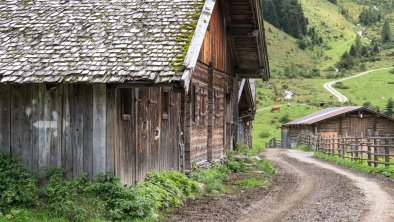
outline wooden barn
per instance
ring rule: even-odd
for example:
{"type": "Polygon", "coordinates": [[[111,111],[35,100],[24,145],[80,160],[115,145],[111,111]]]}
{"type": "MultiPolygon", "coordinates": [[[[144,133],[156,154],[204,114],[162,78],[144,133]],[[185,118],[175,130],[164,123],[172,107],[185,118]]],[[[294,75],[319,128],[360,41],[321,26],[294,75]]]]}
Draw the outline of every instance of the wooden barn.
{"type": "Polygon", "coordinates": [[[318,134],[323,137],[357,137],[380,136],[394,136],[394,119],[372,110],[365,107],[355,106],[350,107],[336,107],[325,109],[290,122],[282,126],[282,147],[286,148],[290,148],[297,145],[298,137],[302,134],[318,134]]]}
{"type": "Polygon", "coordinates": [[[24,2],[24,1],[0,1],[0,111],[0,150],[18,157],[33,170],[39,173],[49,167],[63,167],[69,179],[85,172],[92,174],[109,173],[119,176],[124,184],[132,184],[144,179],[148,172],[172,169],[182,171],[191,170],[191,162],[208,161],[222,158],[226,149],[237,143],[239,138],[251,138],[237,132],[240,125],[245,126],[244,133],[249,134],[254,113],[253,84],[252,78],[269,79],[269,69],[262,16],[261,1],[257,0],[153,0],[149,1],[127,0],[78,1],[42,0],[24,2]]]}

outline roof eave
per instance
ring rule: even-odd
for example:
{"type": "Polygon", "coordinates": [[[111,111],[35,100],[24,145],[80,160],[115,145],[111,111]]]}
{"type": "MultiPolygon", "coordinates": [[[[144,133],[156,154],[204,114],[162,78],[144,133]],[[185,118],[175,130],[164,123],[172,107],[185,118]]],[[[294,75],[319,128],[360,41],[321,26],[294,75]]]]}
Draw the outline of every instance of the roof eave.
{"type": "Polygon", "coordinates": [[[211,17],[213,11],[215,6],[216,1],[212,0],[206,0],[205,2],[199,19],[191,42],[185,57],[183,64],[186,68],[181,78],[181,85],[185,90],[187,94],[190,84],[191,76],[193,71],[196,66],[198,58],[203,42],[211,17]]]}

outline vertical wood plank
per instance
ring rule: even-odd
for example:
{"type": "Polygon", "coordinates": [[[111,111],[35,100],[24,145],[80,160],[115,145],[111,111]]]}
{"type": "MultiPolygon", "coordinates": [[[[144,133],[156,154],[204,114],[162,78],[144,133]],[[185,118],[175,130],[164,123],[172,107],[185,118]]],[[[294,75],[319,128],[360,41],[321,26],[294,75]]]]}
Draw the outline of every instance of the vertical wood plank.
{"type": "Polygon", "coordinates": [[[61,167],[61,156],[62,126],[62,115],[63,117],[62,108],[62,94],[63,86],[57,86],[47,90],[46,105],[48,108],[45,120],[47,125],[47,143],[49,144],[50,160],[50,165],[57,168],[61,167]]]}
{"type": "Polygon", "coordinates": [[[72,128],[71,142],[72,152],[73,177],[77,177],[79,175],[83,172],[83,152],[84,122],[84,114],[83,116],[84,106],[85,102],[81,102],[81,100],[85,100],[86,98],[83,90],[83,86],[79,85],[74,85],[69,87],[69,94],[72,98],[69,98],[70,106],[70,124],[72,128]]]}
{"type": "Polygon", "coordinates": [[[97,175],[97,174],[106,172],[106,87],[104,83],[99,85],[94,85],[93,88],[93,175],[97,175]]]}
{"type": "Polygon", "coordinates": [[[62,133],[62,167],[65,169],[66,173],[66,178],[71,179],[73,176],[73,146],[72,142],[73,130],[71,125],[71,112],[70,101],[72,101],[73,89],[74,88],[70,85],[65,85],[63,91],[63,119],[62,128],[63,126],[62,133]]]}
{"type": "Polygon", "coordinates": [[[10,153],[10,148],[11,128],[11,113],[10,90],[10,86],[8,85],[3,85],[5,86],[0,86],[0,150],[1,152],[10,153]]]}
{"type": "Polygon", "coordinates": [[[39,169],[39,160],[40,146],[39,142],[40,134],[40,129],[38,128],[39,116],[39,109],[40,91],[43,86],[42,84],[36,85],[38,84],[35,84],[31,86],[31,99],[32,97],[31,103],[32,107],[31,114],[32,115],[31,120],[32,127],[31,136],[31,155],[32,161],[31,166],[34,171],[38,171],[39,169]]]}
{"type": "Polygon", "coordinates": [[[93,174],[93,89],[92,85],[84,85],[80,87],[83,87],[81,91],[83,92],[84,99],[83,120],[84,118],[83,131],[83,171],[91,175],[93,174]]]}
{"type": "Polygon", "coordinates": [[[39,85],[38,94],[37,108],[38,110],[38,121],[35,126],[38,126],[38,148],[39,152],[38,159],[38,167],[41,169],[45,168],[49,166],[49,153],[48,149],[49,147],[46,142],[47,138],[46,140],[47,135],[46,128],[47,125],[45,119],[45,110],[47,109],[45,101],[46,101],[46,92],[45,85],[39,85]]]}
{"type": "Polygon", "coordinates": [[[21,155],[21,138],[22,118],[23,108],[21,103],[23,99],[22,96],[21,92],[22,88],[20,85],[14,85],[12,86],[11,87],[11,105],[12,109],[11,116],[12,127],[11,132],[11,155],[19,158],[21,155]]]}
{"type": "Polygon", "coordinates": [[[116,90],[113,86],[107,89],[106,109],[106,173],[113,174],[117,175],[115,170],[115,166],[116,160],[115,162],[118,141],[119,139],[118,134],[118,130],[119,126],[117,121],[118,115],[117,116],[118,107],[116,101],[116,90]]]}

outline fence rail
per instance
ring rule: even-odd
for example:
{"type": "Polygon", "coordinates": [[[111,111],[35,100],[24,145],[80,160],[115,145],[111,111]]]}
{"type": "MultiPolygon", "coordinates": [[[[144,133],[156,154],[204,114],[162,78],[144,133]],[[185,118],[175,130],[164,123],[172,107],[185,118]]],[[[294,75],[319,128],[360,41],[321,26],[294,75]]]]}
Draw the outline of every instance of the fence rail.
{"type": "Polygon", "coordinates": [[[370,166],[378,167],[380,165],[389,166],[394,164],[394,137],[390,136],[382,137],[335,137],[336,136],[328,137],[324,137],[318,134],[307,134],[303,133],[298,136],[298,143],[308,145],[312,147],[317,151],[333,156],[338,156],[344,159],[349,159],[353,161],[357,161],[366,162],[370,166]]]}
{"type": "Polygon", "coordinates": [[[267,143],[266,144],[266,148],[275,148],[282,147],[282,141],[275,138],[273,138],[267,143]]]}

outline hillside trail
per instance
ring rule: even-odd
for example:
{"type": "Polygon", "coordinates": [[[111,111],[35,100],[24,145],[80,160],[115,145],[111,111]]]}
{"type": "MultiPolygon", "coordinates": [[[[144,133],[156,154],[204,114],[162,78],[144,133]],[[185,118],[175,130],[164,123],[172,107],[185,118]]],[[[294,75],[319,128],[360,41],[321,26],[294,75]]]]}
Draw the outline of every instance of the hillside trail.
{"type": "Polygon", "coordinates": [[[389,185],[384,189],[374,177],[359,174],[327,162],[319,160],[313,158],[313,153],[309,153],[293,150],[286,150],[272,149],[265,152],[263,155],[287,173],[293,174],[299,179],[288,189],[276,191],[276,188],[246,211],[254,214],[237,221],[252,221],[256,222],[271,221],[372,221],[389,222],[394,221],[394,202],[393,181],[388,181],[389,185]],[[333,174],[340,177],[342,181],[338,185],[338,178],[333,177],[333,174]],[[321,173],[316,174],[316,170],[322,170],[321,173]],[[277,192],[285,193],[285,195],[281,195],[277,192]],[[350,203],[348,199],[353,199],[350,203]],[[320,192],[326,192],[324,195],[320,192]],[[307,164],[306,168],[303,164],[307,164]]]}
{"type": "Polygon", "coordinates": [[[344,103],[348,101],[348,98],[332,87],[332,85],[338,82],[339,82],[355,78],[377,71],[386,70],[394,68],[394,67],[386,67],[388,68],[383,68],[371,70],[359,73],[355,75],[348,77],[340,79],[333,81],[328,82],[323,85],[323,87],[327,90],[333,95],[337,98],[338,98],[339,102],[344,103]]]}

